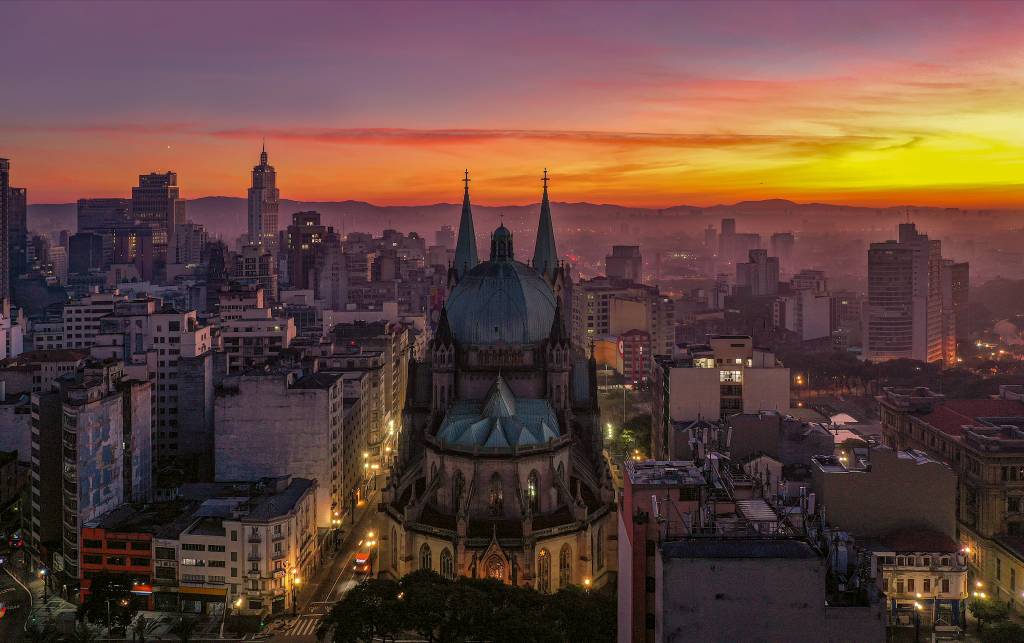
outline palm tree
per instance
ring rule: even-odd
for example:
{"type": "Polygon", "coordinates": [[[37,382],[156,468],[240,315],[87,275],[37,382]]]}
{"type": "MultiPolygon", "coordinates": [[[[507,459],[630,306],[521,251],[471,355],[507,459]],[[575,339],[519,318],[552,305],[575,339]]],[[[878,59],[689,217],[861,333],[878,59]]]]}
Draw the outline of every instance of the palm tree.
{"type": "Polygon", "coordinates": [[[198,623],[196,619],[189,617],[182,617],[171,629],[171,633],[177,635],[182,643],[188,643],[191,639],[192,635],[197,627],[198,623]]]}

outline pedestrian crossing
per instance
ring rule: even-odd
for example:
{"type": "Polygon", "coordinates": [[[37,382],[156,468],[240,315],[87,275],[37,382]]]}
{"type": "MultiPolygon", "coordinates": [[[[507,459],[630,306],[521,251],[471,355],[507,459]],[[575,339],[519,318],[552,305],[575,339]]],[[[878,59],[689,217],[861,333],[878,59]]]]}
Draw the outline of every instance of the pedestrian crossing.
{"type": "Polygon", "coordinates": [[[283,637],[315,637],[317,628],[322,617],[319,615],[302,615],[283,633],[283,637]]]}

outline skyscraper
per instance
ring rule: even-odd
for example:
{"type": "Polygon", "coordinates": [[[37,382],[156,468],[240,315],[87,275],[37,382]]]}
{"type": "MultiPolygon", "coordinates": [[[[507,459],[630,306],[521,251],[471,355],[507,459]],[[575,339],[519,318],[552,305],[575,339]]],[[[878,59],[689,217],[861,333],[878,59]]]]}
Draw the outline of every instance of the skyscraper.
{"type": "Polygon", "coordinates": [[[10,279],[12,279],[12,290],[14,290],[14,280],[27,270],[27,192],[26,188],[8,187],[8,245],[10,272],[10,279]]]}
{"type": "Polygon", "coordinates": [[[293,223],[287,229],[288,275],[289,281],[292,286],[299,289],[314,288],[318,280],[319,270],[322,266],[324,242],[328,234],[333,234],[332,228],[321,225],[320,213],[314,211],[293,213],[293,223]]]}
{"type": "Polygon", "coordinates": [[[746,286],[750,288],[750,295],[757,296],[775,295],[778,291],[779,275],[779,261],[777,257],[768,256],[768,250],[760,249],[749,250],[749,262],[736,264],[736,286],[746,286]]]}
{"type": "Polygon", "coordinates": [[[276,170],[268,164],[268,157],[264,146],[261,152],[259,164],[252,169],[252,184],[248,191],[248,242],[263,246],[273,254],[277,255],[279,195],[279,191],[276,186],[276,170]]]}
{"type": "Polygon", "coordinates": [[[955,356],[950,354],[945,336],[948,325],[944,317],[943,263],[941,255],[941,242],[919,233],[912,222],[899,225],[899,240],[871,244],[868,254],[868,301],[864,326],[865,358],[878,361],[906,358],[927,362],[947,362],[955,356]]]}
{"type": "Polygon", "coordinates": [[[176,224],[185,223],[185,202],[179,198],[179,190],[176,173],[170,171],[165,173],[154,173],[139,176],[139,185],[132,188],[131,217],[135,223],[149,226],[154,230],[153,239],[154,251],[159,262],[166,259],[167,248],[171,240],[176,224]]]}
{"type": "Polygon", "coordinates": [[[9,161],[5,158],[0,158],[0,269],[0,300],[10,301],[10,293],[9,248],[10,241],[9,232],[9,202],[10,198],[9,189],[9,161]]]}

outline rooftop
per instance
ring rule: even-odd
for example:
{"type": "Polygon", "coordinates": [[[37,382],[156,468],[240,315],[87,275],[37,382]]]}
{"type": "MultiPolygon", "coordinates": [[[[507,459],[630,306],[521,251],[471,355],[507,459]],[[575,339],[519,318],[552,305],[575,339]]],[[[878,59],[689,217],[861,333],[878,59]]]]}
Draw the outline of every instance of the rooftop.
{"type": "Polygon", "coordinates": [[[959,544],[948,535],[928,529],[905,529],[890,533],[880,539],[881,544],[891,551],[898,552],[921,552],[954,553],[960,550],[959,544]]]}
{"type": "Polygon", "coordinates": [[[17,356],[5,359],[0,362],[0,366],[9,366],[26,365],[38,363],[70,362],[82,360],[90,356],[88,351],[68,349],[51,349],[49,350],[37,350],[24,352],[17,356]]]}
{"type": "Polygon", "coordinates": [[[624,472],[632,485],[675,487],[684,486],[702,486],[706,484],[705,478],[699,467],[693,461],[639,461],[627,460],[623,465],[624,472]]]}
{"type": "Polygon", "coordinates": [[[741,538],[735,539],[699,537],[665,543],[662,547],[662,556],[666,558],[703,558],[726,559],[814,559],[820,556],[807,542],[798,539],[786,538],[773,539],[765,538],[741,538]]]}

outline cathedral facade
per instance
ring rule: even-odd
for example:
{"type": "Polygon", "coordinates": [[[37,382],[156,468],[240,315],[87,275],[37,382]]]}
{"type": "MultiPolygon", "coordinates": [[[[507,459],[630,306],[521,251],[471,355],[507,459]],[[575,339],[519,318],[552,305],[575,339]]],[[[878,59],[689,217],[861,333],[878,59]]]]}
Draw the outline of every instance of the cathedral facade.
{"type": "Polygon", "coordinates": [[[602,445],[594,360],[572,345],[566,326],[571,286],[567,268],[557,260],[546,178],[533,260],[528,264],[517,260],[512,233],[502,225],[491,236],[489,260],[478,261],[467,179],[455,261],[449,272],[449,292],[425,361],[412,360],[398,456],[380,503],[385,520],[379,543],[379,576],[398,578],[417,569],[431,569],[447,577],[485,577],[550,593],[568,585],[600,585],[610,579],[616,567],[614,493],[602,445]]]}

